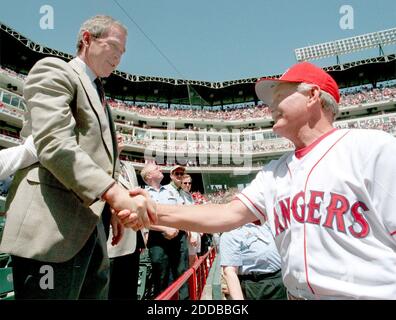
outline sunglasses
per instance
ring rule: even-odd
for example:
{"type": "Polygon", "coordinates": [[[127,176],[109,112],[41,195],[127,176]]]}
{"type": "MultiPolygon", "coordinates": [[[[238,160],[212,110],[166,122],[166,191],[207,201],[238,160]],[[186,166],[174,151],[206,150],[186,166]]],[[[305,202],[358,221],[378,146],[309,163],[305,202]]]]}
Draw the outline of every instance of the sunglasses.
{"type": "Polygon", "coordinates": [[[184,174],[184,172],[173,172],[173,175],[178,176],[183,176],[184,174]]]}
{"type": "Polygon", "coordinates": [[[189,182],[183,182],[183,184],[187,185],[191,185],[193,183],[189,182]]]}

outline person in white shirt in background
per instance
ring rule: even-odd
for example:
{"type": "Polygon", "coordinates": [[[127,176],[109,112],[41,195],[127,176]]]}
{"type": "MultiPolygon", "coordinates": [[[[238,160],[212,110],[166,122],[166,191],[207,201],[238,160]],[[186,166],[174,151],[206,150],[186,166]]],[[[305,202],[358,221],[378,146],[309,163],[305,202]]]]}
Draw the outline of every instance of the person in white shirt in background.
{"type": "Polygon", "coordinates": [[[20,145],[0,150],[0,180],[3,180],[14,174],[18,170],[27,167],[34,163],[38,161],[37,155],[32,136],[30,134],[27,138],[22,145],[20,145]]]}

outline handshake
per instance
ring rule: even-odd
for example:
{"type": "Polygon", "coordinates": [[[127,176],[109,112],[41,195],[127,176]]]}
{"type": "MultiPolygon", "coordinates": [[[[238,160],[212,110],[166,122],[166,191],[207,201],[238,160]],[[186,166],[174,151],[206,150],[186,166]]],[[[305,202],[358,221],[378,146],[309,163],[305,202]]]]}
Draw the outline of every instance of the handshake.
{"type": "Polygon", "coordinates": [[[150,197],[147,191],[140,188],[136,188],[132,190],[127,190],[117,184],[113,184],[103,195],[102,199],[108,203],[112,209],[113,214],[124,227],[131,228],[135,231],[145,228],[149,228],[153,224],[157,224],[156,204],[150,197]]]}

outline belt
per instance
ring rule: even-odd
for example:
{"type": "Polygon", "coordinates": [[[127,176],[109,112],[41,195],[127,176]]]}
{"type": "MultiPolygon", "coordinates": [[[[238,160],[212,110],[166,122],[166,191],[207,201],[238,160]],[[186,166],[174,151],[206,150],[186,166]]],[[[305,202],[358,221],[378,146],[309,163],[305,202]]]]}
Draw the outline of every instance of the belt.
{"type": "Polygon", "coordinates": [[[278,271],[270,273],[265,273],[255,272],[243,275],[238,275],[238,278],[241,280],[239,281],[250,280],[256,282],[265,279],[272,278],[276,277],[281,276],[281,270],[278,270],[278,271]]]}

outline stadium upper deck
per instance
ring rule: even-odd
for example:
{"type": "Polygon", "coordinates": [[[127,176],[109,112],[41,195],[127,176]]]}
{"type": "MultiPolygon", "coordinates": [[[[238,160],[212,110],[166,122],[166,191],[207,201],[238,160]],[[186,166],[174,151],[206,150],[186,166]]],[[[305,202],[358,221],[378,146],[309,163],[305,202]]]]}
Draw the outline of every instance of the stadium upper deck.
{"type": "MultiPolygon", "coordinates": [[[[194,80],[163,78],[159,77],[135,75],[119,71],[115,71],[107,80],[105,87],[107,93],[111,98],[126,101],[130,101],[134,104],[142,102],[149,103],[180,104],[206,106],[222,106],[233,104],[251,102],[257,105],[258,101],[254,91],[254,84],[258,78],[265,76],[277,77],[281,75],[259,75],[254,78],[242,79],[219,82],[213,82],[194,80]]],[[[2,42],[0,50],[1,64],[18,73],[26,74],[37,60],[50,55],[59,57],[65,60],[72,59],[71,55],[38,44],[20,34],[11,28],[0,22],[0,38],[2,42]]],[[[367,84],[375,85],[379,82],[392,80],[396,79],[396,54],[391,54],[343,64],[330,66],[325,68],[335,79],[341,88],[344,88],[367,84]]],[[[21,88],[16,87],[20,94],[21,88]]]]}
{"type": "MultiPolygon", "coordinates": [[[[166,154],[178,155],[180,159],[185,158],[185,163],[178,161],[178,163],[196,167],[209,166],[213,167],[224,166],[229,167],[238,166],[230,161],[233,155],[252,158],[251,166],[257,170],[263,164],[269,160],[280,155],[293,147],[291,143],[285,139],[276,136],[266,124],[271,121],[265,113],[267,122],[260,127],[250,128],[242,124],[241,130],[233,126],[234,121],[222,121],[223,127],[219,130],[204,126],[199,128],[191,125],[187,128],[178,129],[174,126],[165,130],[159,127],[150,128],[146,125],[139,125],[143,118],[154,116],[139,112],[147,109],[111,101],[117,129],[124,135],[126,143],[124,158],[135,162],[144,163],[144,157],[155,157],[159,163],[172,165],[166,154]],[[119,112],[120,108],[125,115],[121,120],[119,112]],[[216,159],[220,161],[212,161],[211,157],[216,159]],[[208,155],[203,159],[202,154],[208,155]],[[223,130],[226,128],[234,130],[223,130]]],[[[366,116],[352,117],[335,122],[336,126],[342,128],[371,128],[383,130],[396,135],[396,108],[395,104],[396,88],[392,86],[377,89],[354,91],[344,95],[345,99],[357,104],[345,107],[351,109],[356,108],[366,116]]],[[[4,122],[0,127],[3,136],[0,140],[0,145],[6,147],[20,143],[18,132],[22,125],[22,116],[25,106],[22,97],[0,88],[0,118],[4,122]]],[[[154,117],[166,122],[168,110],[169,112],[168,120],[172,119],[172,110],[152,106],[146,110],[152,112],[152,108],[163,110],[163,115],[154,117]]],[[[187,124],[190,120],[187,115],[184,120],[180,113],[177,121],[182,125],[187,124]]],[[[228,114],[224,111],[208,111],[209,114],[228,114]]],[[[254,113],[257,108],[251,107],[242,110],[254,113]]],[[[213,124],[214,120],[201,120],[209,124],[213,124]]],[[[193,110],[176,110],[188,113],[193,110]]]]}
{"type": "MultiPolygon", "coordinates": [[[[153,158],[165,166],[165,173],[172,164],[179,163],[189,166],[188,172],[195,176],[194,181],[201,185],[198,189],[207,192],[212,186],[225,187],[236,187],[249,182],[264,163],[278,157],[292,146],[289,141],[277,137],[271,130],[272,122],[267,107],[259,102],[254,92],[254,84],[261,75],[255,78],[216,82],[163,78],[128,74],[120,71],[116,71],[106,80],[105,87],[117,128],[126,137],[127,145],[121,157],[132,162],[134,166],[139,172],[146,158],[153,158]]],[[[340,116],[336,125],[340,127],[367,127],[385,130],[395,134],[396,120],[395,83],[396,77],[396,54],[391,54],[348,63],[331,66],[325,68],[335,79],[345,93],[340,116]],[[361,86],[356,92],[356,86],[361,86]],[[385,83],[386,87],[378,84],[385,83]]],[[[0,22],[1,55],[0,86],[0,148],[9,147],[20,143],[19,133],[22,123],[25,106],[21,97],[24,77],[36,61],[46,56],[56,56],[68,61],[73,56],[37,44],[0,22]]]]}
{"type": "MultiPolygon", "coordinates": [[[[210,154],[249,154],[252,158],[252,166],[259,166],[271,159],[278,156],[292,147],[288,141],[275,136],[270,129],[272,122],[268,108],[259,102],[254,93],[254,82],[260,77],[221,82],[211,82],[138,76],[117,71],[107,79],[106,90],[118,130],[124,134],[127,141],[125,157],[134,161],[141,162],[148,151],[154,150],[160,153],[193,154],[205,153],[210,154]],[[227,132],[239,129],[233,133],[227,132]]],[[[395,55],[389,55],[326,68],[344,89],[338,126],[343,127],[374,127],[394,133],[396,107],[395,103],[396,89],[394,84],[396,77],[396,62],[395,55]],[[357,85],[366,85],[357,89],[346,89],[357,85]],[[385,85],[377,85],[385,81],[385,85]]],[[[45,56],[54,55],[67,60],[73,57],[67,54],[41,46],[26,38],[0,22],[2,67],[0,73],[0,100],[4,107],[0,107],[0,128],[4,136],[0,140],[0,146],[6,147],[19,143],[19,133],[22,123],[22,114],[25,108],[24,103],[20,96],[22,92],[24,75],[37,60],[45,56]]],[[[187,160],[187,164],[194,166],[204,166],[208,164],[196,158],[187,160]]],[[[217,165],[231,165],[220,161],[217,165]]],[[[163,164],[170,164],[166,158],[163,164]]]]}

